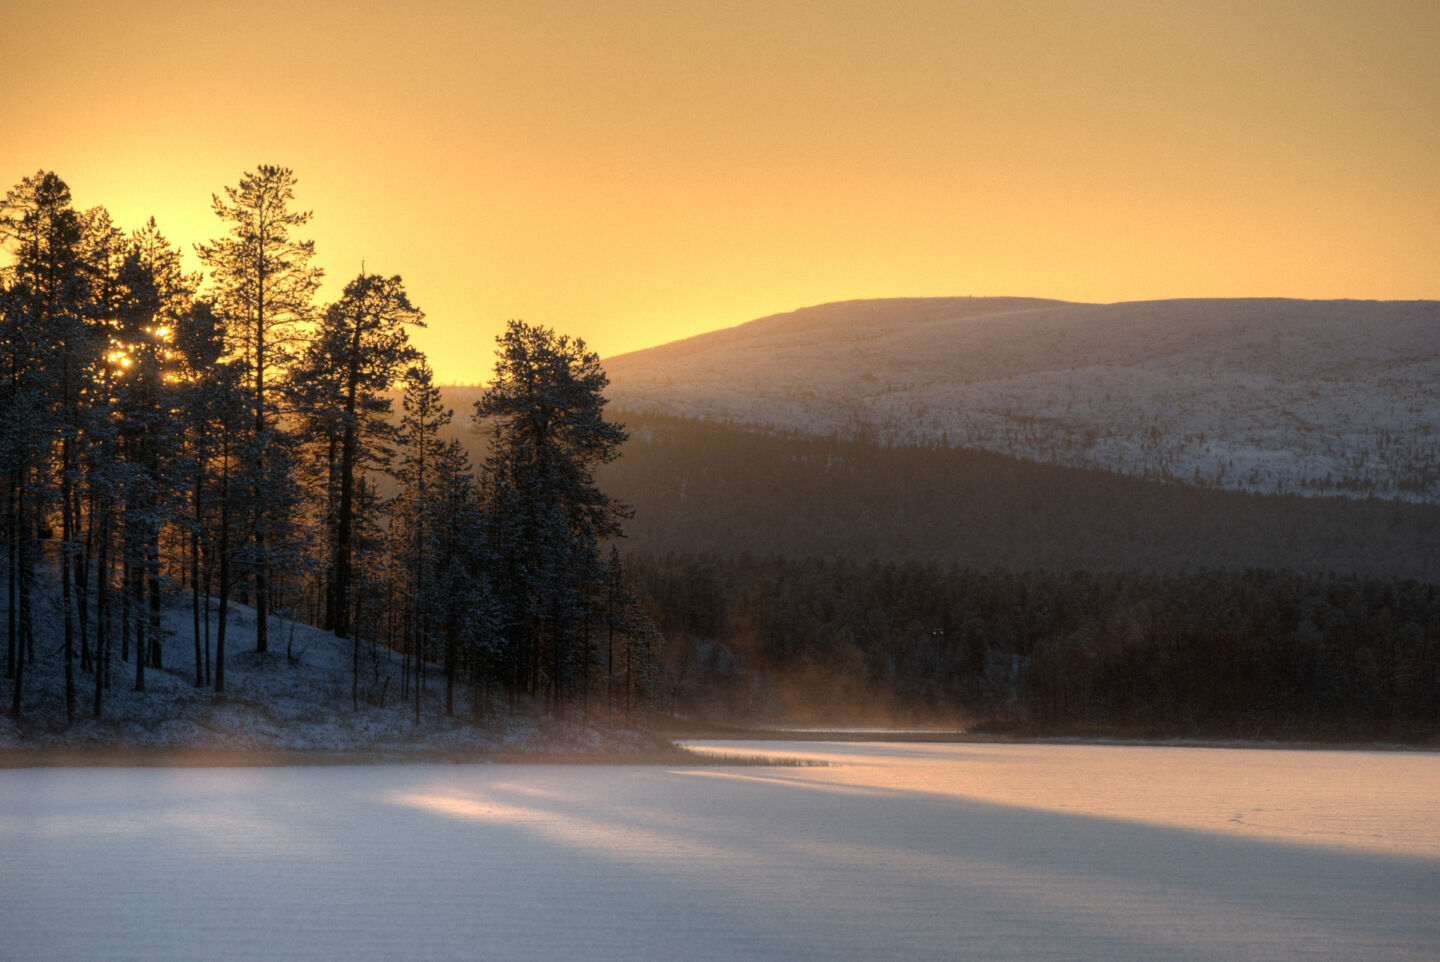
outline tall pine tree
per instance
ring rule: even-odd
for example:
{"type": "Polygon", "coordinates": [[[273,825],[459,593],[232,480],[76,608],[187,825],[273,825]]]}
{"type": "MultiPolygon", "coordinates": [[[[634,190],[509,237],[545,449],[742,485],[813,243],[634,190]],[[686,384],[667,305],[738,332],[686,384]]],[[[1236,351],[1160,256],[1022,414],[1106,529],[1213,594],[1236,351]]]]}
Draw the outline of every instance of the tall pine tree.
{"type": "Polygon", "coordinates": [[[419,352],[409,343],[406,326],[423,326],[423,313],[411,304],[400,277],[362,274],[348,284],[340,300],[329,307],[302,363],[301,385],[317,387],[306,400],[307,413],[333,468],[325,486],[326,500],[334,502],[325,512],[330,550],[328,585],[324,624],[342,638],[349,634],[357,485],[367,464],[377,464],[388,436],[390,400],[383,394],[395,385],[408,366],[419,360],[419,352]]]}
{"type": "Polygon", "coordinates": [[[592,469],[617,457],[626,436],[623,426],[604,419],[606,377],[597,356],[583,341],[513,319],[498,340],[495,377],[475,407],[476,420],[490,427],[490,453],[486,467],[492,490],[498,574],[508,583],[503,593],[512,607],[504,620],[509,629],[513,676],[533,692],[542,685],[553,714],[562,715],[572,681],[589,657],[577,648],[576,629],[584,623],[589,598],[603,578],[599,555],[600,542],[618,536],[630,509],[610,499],[595,485],[592,469]]]}
{"type": "Polygon", "coordinates": [[[288,484],[281,452],[272,450],[279,438],[277,377],[289,363],[300,335],[297,326],[311,317],[313,298],[324,272],[309,264],[314,254],[313,241],[295,239],[291,232],[309,222],[312,212],[290,210],[296,180],[290,168],[262,164],[242,177],[238,187],[225,187],[225,198],[212,197],[212,210],[227,226],[228,234],[196,249],[211,273],[218,308],[230,327],[233,352],[247,361],[253,426],[248,453],[251,459],[254,523],[250,528],[250,557],[257,615],[257,651],[268,650],[267,616],[270,605],[270,573],[275,557],[266,544],[282,535],[283,520],[267,501],[266,484],[288,484]]]}
{"type": "MultiPolygon", "coordinates": [[[[69,188],[55,173],[42,171],[25,179],[7,195],[0,217],[0,236],[13,253],[14,265],[7,271],[5,331],[9,356],[6,415],[10,499],[6,522],[11,535],[12,611],[18,610],[19,621],[12,620],[11,645],[33,645],[30,605],[39,554],[36,532],[46,524],[56,496],[60,499],[61,528],[60,555],[64,633],[65,699],[67,718],[74,717],[76,689],[74,671],[76,615],[72,580],[77,556],[78,519],[75,510],[83,422],[82,391],[97,360],[99,340],[90,321],[91,274],[83,255],[84,223],[72,206],[69,188]]],[[[20,712],[23,665],[18,660],[12,710],[20,712]]]]}

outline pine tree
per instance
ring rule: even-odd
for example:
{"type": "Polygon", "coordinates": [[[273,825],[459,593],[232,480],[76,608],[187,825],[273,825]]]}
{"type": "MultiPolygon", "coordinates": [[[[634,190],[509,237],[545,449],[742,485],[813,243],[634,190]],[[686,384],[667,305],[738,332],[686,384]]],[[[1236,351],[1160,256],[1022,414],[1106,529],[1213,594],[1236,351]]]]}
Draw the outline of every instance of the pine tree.
{"type": "MultiPolygon", "coordinates": [[[[498,340],[494,381],[475,405],[476,419],[491,426],[490,453],[486,468],[492,493],[497,571],[508,583],[500,593],[511,601],[506,617],[515,679],[524,678],[527,689],[535,691],[542,678],[552,713],[561,716],[576,669],[575,629],[584,623],[594,586],[602,579],[599,544],[618,535],[629,510],[600,491],[593,480],[592,469],[617,457],[626,436],[623,426],[604,420],[606,378],[596,354],[587,350],[583,341],[513,319],[498,340]]],[[[585,652],[579,668],[589,663],[585,652]]]]}
{"type": "MultiPolygon", "coordinates": [[[[230,601],[240,568],[241,552],[246,541],[244,484],[243,449],[237,441],[247,417],[243,365],[236,361],[215,365],[213,376],[207,379],[204,415],[213,431],[214,446],[208,449],[214,472],[209,475],[215,519],[203,529],[212,532],[207,556],[213,557],[215,587],[218,595],[213,684],[217,692],[225,691],[225,657],[230,601]]],[[[207,593],[210,577],[206,573],[207,593]]]]}
{"type": "Polygon", "coordinates": [[[314,253],[314,242],[292,239],[292,230],[309,222],[312,213],[290,210],[296,180],[290,168],[261,164],[255,172],[243,174],[239,187],[225,187],[226,198],[212,197],[212,209],[228,228],[228,235],[196,249],[210,271],[218,309],[231,329],[232,351],[246,360],[250,380],[248,390],[253,421],[250,454],[255,460],[251,491],[257,516],[251,529],[249,559],[254,582],[257,617],[257,651],[268,650],[267,616],[270,605],[269,573],[277,559],[266,543],[284,533],[282,520],[267,502],[263,484],[275,480],[289,483],[273,462],[284,457],[272,449],[279,439],[277,376],[289,361],[299,336],[298,325],[310,318],[313,298],[324,272],[309,265],[314,253]]]}
{"type": "MultiPolygon", "coordinates": [[[[105,494],[104,485],[116,481],[115,460],[118,455],[115,438],[113,375],[119,368],[114,350],[116,330],[126,296],[122,277],[127,251],[125,238],[103,207],[97,207],[83,213],[80,246],[86,289],[87,340],[93,353],[76,397],[77,419],[76,439],[82,440],[73,470],[74,482],[68,485],[71,523],[61,526],[71,529],[71,593],[75,600],[82,668],[93,669],[90,651],[89,578],[102,530],[104,517],[98,510],[105,494]]],[[[97,640],[106,636],[104,626],[96,625],[97,640]]],[[[108,572],[96,570],[98,584],[102,584],[108,572]]],[[[101,702],[92,705],[98,716],[101,702]]],[[[96,677],[108,682],[101,670],[96,677]]]]}
{"type": "MultiPolygon", "coordinates": [[[[95,362],[98,341],[88,320],[90,279],[82,253],[83,223],[72,207],[68,186],[53,173],[42,171],[24,180],[7,195],[0,218],[0,236],[13,251],[14,265],[7,271],[5,331],[10,353],[7,416],[11,500],[7,520],[12,542],[13,585],[12,610],[18,602],[19,617],[10,644],[33,646],[29,596],[39,552],[34,536],[55,496],[59,496],[62,525],[60,547],[67,719],[74,717],[76,689],[74,671],[76,617],[72,578],[76,563],[78,520],[75,513],[79,447],[83,430],[81,391],[95,362]]],[[[12,710],[20,711],[23,669],[18,660],[12,710]]]]}
{"type": "Polygon", "coordinates": [[[406,597],[411,601],[405,613],[404,650],[412,671],[407,680],[414,683],[415,712],[418,720],[425,661],[429,653],[433,627],[446,601],[438,596],[434,544],[431,527],[431,497],[438,465],[445,447],[438,432],[450,423],[454,412],[442,406],[440,389],[433,384],[433,372],[424,358],[407,369],[405,374],[399,456],[395,475],[400,487],[391,523],[395,539],[393,551],[407,573],[406,597]]]}
{"type": "Polygon", "coordinates": [[[429,526],[434,547],[434,591],[440,602],[438,619],[443,645],[447,714],[453,714],[455,682],[463,667],[462,662],[468,663],[472,684],[472,711],[478,716],[484,700],[483,685],[488,673],[496,610],[487,572],[490,560],[484,538],[484,517],[478,489],[464,445],[455,439],[435,452],[429,526]]]}
{"type": "Polygon", "coordinates": [[[4,414],[0,453],[5,471],[6,493],[5,522],[8,550],[7,676],[13,680],[11,712],[20,716],[26,664],[34,662],[33,594],[39,551],[36,532],[44,513],[45,489],[50,479],[45,466],[54,425],[51,380],[54,368],[53,341],[48,328],[52,313],[74,303],[75,248],[79,240],[79,221],[70,204],[68,187],[52,173],[42,171],[24,179],[7,193],[0,211],[0,239],[13,260],[3,273],[4,414]]]}
{"type": "Polygon", "coordinates": [[[393,387],[405,369],[419,359],[419,352],[409,344],[406,325],[423,326],[423,313],[411,305],[400,277],[362,274],[347,285],[341,299],[330,307],[305,357],[299,382],[310,389],[304,403],[309,421],[321,440],[334,476],[326,478],[326,523],[330,548],[328,587],[324,624],[340,637],[348,636],[354,544],[356,486],[367,464],[374,465],[383,460],[383,443],[389,440],[389,399],[382,394],[393,387]]]}
{"type": "Polygon", "coordinates": [[[185,405],[190,399],[183,382],[185,364],[175,342],[177,329],[190,320],[194,283],[180,272],[178,252],[167,243],[152,221],[133,236],[116,280],[116,317],[109,353],[123,370],[112,379],[113,405],[110,421],[117,434],[117,449],[123,460],[123,564],[132,576],[121,579],[131,588],[126,608],[134,619],[137,639],[145,639],[136,662],[137,688],[143,687],[144,667],[162,668],[163,644],[160,612],[162,531],[183,519],[180,492],[184,483],[185,405]]]}

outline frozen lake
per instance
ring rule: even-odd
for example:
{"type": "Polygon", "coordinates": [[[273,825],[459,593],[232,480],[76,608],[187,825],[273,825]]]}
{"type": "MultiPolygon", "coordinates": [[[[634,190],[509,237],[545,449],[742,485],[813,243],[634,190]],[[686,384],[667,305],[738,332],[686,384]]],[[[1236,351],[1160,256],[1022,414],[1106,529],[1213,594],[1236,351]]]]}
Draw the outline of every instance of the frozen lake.
{"type": "Polygon", "coordinates": [[[252,769],[41,769],[0,771],[0,958],[21,960],[288,959],[1432,959],[1440,957],[1440,755],[1037,745],[705,742],[702,750],[825,759],[830,767],[402,765],[252,769]]]}

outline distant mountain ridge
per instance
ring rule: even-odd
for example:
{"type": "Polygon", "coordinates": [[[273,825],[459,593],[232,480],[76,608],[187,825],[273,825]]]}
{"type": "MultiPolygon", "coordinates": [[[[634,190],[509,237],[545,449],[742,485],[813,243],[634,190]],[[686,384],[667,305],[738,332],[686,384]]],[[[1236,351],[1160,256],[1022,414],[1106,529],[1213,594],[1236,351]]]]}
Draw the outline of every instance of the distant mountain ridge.
{"type": "Polygon", "coordinates": [[[614,408],[743,422],[816,434],[967,446],[1044,462],[1121,471],[1136,476],[1250,491],[1373,496],[1440,503],[1440,301],[1311,301],[1280,299],[1201,299],[1089,305],[1025,297],[853,300],[810,307],[605,360],[614,408]]]}

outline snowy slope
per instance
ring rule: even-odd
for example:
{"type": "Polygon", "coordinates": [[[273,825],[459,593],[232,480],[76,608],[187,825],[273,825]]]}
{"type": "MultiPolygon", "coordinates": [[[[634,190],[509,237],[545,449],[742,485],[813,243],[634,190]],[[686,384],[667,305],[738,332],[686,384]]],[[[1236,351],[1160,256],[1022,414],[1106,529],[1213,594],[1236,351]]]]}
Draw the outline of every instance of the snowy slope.
{"type": "MultiPolygon", "coordinates": [[[[189,598],[168,597],[164,611],[163,669],[146,668],[145,691],[135,691],[135,663],[112,655],[112,684],[103,697],[101,718],[93,718],[94,675],[75,666],[79,695],[75,721],[66,726],[57,600],[48,591],[38,613],[36,663],[26,667],[22,722],[0,713],[0,750],[118,748],[285,752],[373,752],[411,757],[418,753],[625,753],[655,750],[663,744],[650,736],[600,725],[556,723],[528,704],[511,713],[505,698],[490,706],[481,725],[471,724],[468,684],[457,679],[454,717],[444,714],[444,675],[436,665],[427,668],[418,720],[413,699],[401,698],[401,656],[381,646],[360,645],[359,708],[351,701],[355,650],[352,641],[274,615],[270,621],[270,652],[255,653],[255,612],[243,604],[232,607],[227,635],[224,694],[196,685],[194,636],[189,598]]],[[[0,679],[1,708],[8,710],[13,689],[11,681],[0,679]]],[[[212,652],[218,618],[210,612],[212,652]]]]}
{"type": "Polygon", "coordinates": [[[895,441],[943,441],[1044,461],[1262,492],[1339,493],[1440,501],[1440,302],[1301,301],[1274,299],[1182,300],[1094,305],[1020,298],[926,298],[845,302],[808,308],[605,361],[613,408],[741,421],[822,434],[864,434],[895,441]]]}

